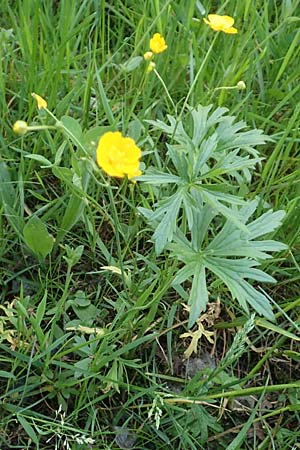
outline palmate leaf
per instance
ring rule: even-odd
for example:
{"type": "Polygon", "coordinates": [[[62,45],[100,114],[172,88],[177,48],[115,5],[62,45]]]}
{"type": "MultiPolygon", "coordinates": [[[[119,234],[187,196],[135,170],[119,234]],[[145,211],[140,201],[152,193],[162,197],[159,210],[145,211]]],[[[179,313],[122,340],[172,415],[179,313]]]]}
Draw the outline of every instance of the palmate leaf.
{"type": "Polygon", "coordinates": [[[265,259],[271,257],[267,252],[279,251],[288,248],[284,244],[271,240],[254,241],[255,237],[263,235],[279,227],[284,216],[284,212],[280,211],[274,212],[269,210],[258,219],[247,223],[257,208],[258,201],[254,200],[239,208],[235,207],[236,211],[241,221],[247,228],[247,233],[240,229],[232,221],[227,220],[218,234],[203,248],[203,238],[214,217],[214,212],[206,206],[195,215],[192,231],[191,242],[178,228],[174,234],[173,241],[167,247],[171,252],[171,257],[175,257],[184,264],[177,274],[173,281],[174,288],[179,292],[178,285],[191,278],[192,284],[189,300],[191,311],[189,325],[192,326],[208,300],[206,282],[203,276],[206,268],[220,279],[227,287],[232,295],[248,314],[250,305],[259,314],[270,320],[274,320],[274,316],[269,299],[264,295],[256,290],[247,280],[256,282],[269,283],[275,283],[275,279],[258,268],[260,259],[265,259]],[[202,237],[197,241],[198,232],[202,237]]]}
{"type": "Polygon", "coordinates": [[[193,178],[196,178],[204,173],[210,170],[209,164],[206,164],[209,159],[216,149],[218,143],[217,136],[218,135],[214,134],[206,139],[202,140],[201,144],[199,146],[199,150],[194,154],[193,163],[193,178]]]}
{"type": "Polygon", "coordinates": [[[151,169],[141,176],[140,180],[161,186],[155,190],[158,200],[151,209],[139,209],[154,229],[153,237],[157,254],[164,249],[171,251],[171,255],[183,264],[174,279],[173,286],[185,300],[188,294],[184,290],[183,284],[189,280],[191,284],[189,293],[190,317],[189,326],[195,323],[198,315],[205,309],[208,298],[208,289],[206,283],[206,272],[210,271],[224,283],[247,313],[250,306],[258,313],[273,321],[274,318],[269,300],[252,286],[250,282],[275,282],[273,278],[259,269],[259,261],[270,258],[270,252],[284,250],[286,246],[271,239],[261,240],[262,236],[271,233],[280,226],[284,215],[282,211],[267,211],[255,220],[250,220],[258,205],[258,201],[246,201],[239,195],[240,187],[251,180],[251,174],[261,160],[256,146],[272,140],[259,129],[246,130],[246,123],[226,114],[228,109],[218,108],[213,111],[211,105],[190,109],[190,113],[184,122],[168,115],[168,125],[161,121],[148,121],[153,127],[163,132],[171,141],[166,144],[168,159],[167,174],[151,169]]]}
{"type": "MultiPolygon", "coordinates": [[[[272,257],[267,252],[280,251],[286,249],[286,245],[272,240],[260,241],[253,241],[254,238],[262,236],[273,231],[280,226],[285,215],[284,211],[280,211],[274,212],[270,210],[257,219],[250,223],[247,223],[247,232],[245,233],[240,229],[236,228],[232,221],[227,221],[221,230],[210,243],[207,247],[207,250],[212,250],[215,256],[245,256],[257,259],[266,259],[272,257]]],[[[258,200],[253,200],[239,210],[240,220],[245,224],[257,208],[258,200]]]]}
{"type": "MultiPolygon", "coordinates": [[[[239,303],[245,311],[245,312],[249,314],[249,305],[259,314],[272,321],[275,319],[270,302],[266,296],[259,292],[244,279],[246,278],[253,279],[264,282],[275,282],[276,280],[258,269],[244,268],[246,272],[240,271],[239,273],[232,269],[234,261],[237,263],[238,268],[241,260],[224,259],[216,258],[208,258],[206,261],[206,267],[218,276],[228,288],[234,298],[238,300],[239,303]]],[[[251,260],[243,260],[243,263],[247,261],[251,264],[251,260]]]]}
{"type": "Polygon", "coordinates": [[[239,150],[234,150],[229,155],[225,155],[210,169],[209,169],[201,175],[200,179],[205,179],[217,177],[229,173],[233,176],[238,171],[242,171],[246,169],[253,169],[257,163],[261,161],[261,158],[253,158],[249,159],[249,155],[242,157],[238,155],[239,150]]]}
{"type": "Polygon", "coordinates": [[[168,115],[168,125],[161,121],[148,121],[151,125],[167,134],[172,140],[172,145],[166,144],[168,156],[172,166],[166,173],[150,168],[137,179],[157,186],[166,187],[164,196],[154,206],[153,210],[148,215],[144,209],[140,210],[144,216],[148,218],[155,230],[153,237],[157,254],[161,253],[167,243],[171,241],[179,218],[183,219],[182,224],[191,231],[194,223],[193,212],[206,204],[218,214],[224,217],[245,233],[249,231],[232,205],[245,205],[244,200],[235,194],[239,188],[231,183],[233,179],[241,183],[250,179],[250,171],[260,160],[255,145],[263,144],[267,139],[260,130],[243,131],[247,124],[241,121],[235,123],[235,117],[226,115],[227,109],[218,107],[214,112],[211,106],[200,106],[190,111],[190,120],[184,123],[180,120],[168,115]]]}
{"type": "MultiPolygon", "coordinates": [[[[240,219],[239,215],[237,215],[233,209],[228,207],[221,203],[217,197],[219,193],[217,192],[210,193],[208,190],[202,189],[201,194],[208,205],[212,208],[225,217],[243,231],[247,233],[248,231],[245,225],[240,219]]],[[[227,196],[229,202],[231,200],[231,196],[227,196]]],[[[239,198],[234,197],[234,202],[239,198]]],[[[223,197],[225,198],[225,194],[223,197]]]]}
{"type": "Polygon", "coordinates": [[[155,227],[155,231],[153,237],[155,244],[155,249],[157,254],[160,254],[164,248],[166,244],[172,240],[174,231],[176,230],[177,224],[177,219],[179,211],[181,207],[184,195],[184,191],[181,189],[174,194],[168,198],[160,202],[157,207],[156,211],[148,210],[144,208],[139,208],[139,212],[141,212],[150,222],[155,227]]]}
{"type": "Polygon", "coordinates": [[[191,114],[193,119],[193,141],[194,145],[198,147],[208,132],[211,127],[215,125],[224,120],[224,115],[229,109],[225,108],[218,107],[209,117],[209,113],[212,109],[212,105],[204,106],[199,105],[198,108],[191,110],[191,114]]]}
{"type": "Polygon", "coordinates": [[[140,176],[135,178],[136,181],[141,181],[146,183],[147,184],[153,184],[157,185],[164,184],[175,184],[179,185],[183,183],[182,182],[181,178],[173,174],[170,174],[166,173],[156,170],[148,170],[146,174],[140,176]]]}
{"type": "Polygon", "coordinates": [[[152,125],[157,129],[161,130],[166,134],[173,137],[175,141],[184,146],[184,148],[189,147],[193,147],[193,143],[192,140],[185,130],[183,124],[181,120],[177,121],[172,115],[166,115],[171,125],[167,125],[166,123],[159,120],[155,121],[151,120],[147,120],[148,123],[152,125]]]}

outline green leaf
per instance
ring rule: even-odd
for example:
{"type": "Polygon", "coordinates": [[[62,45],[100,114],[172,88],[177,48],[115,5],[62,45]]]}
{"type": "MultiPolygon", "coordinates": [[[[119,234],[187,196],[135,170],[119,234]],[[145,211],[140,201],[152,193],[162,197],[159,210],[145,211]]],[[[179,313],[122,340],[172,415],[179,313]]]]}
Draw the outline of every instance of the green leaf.
{"type": "Polygon", "coordinates": [[[62,167],[52,166],[52,171],[55,176],[60,180],[64,182],[69,185],[72,183],[74,172],[71,168],[66,167],[62,167]]]}
{"type": "Polygon", "coordinates": [[[88,377],[89,376],[91,372],[90,370],[91,362],[92,362],[90,357],[86,358],[84,358],[74,363],[74,370],[75,368],[74,377],[77,379],[84,376],[88,377]]]}
{"type": "Polygon", "coordinates": [[[247,421],[243,426],[243,427],[236,437],[234,439],[227,448],[227,450],[240,450],[242,445],[247,439],[247,434],[251,426],[253,426],[255,416],[260,405],[261,405],[264,394],[262,394],[260,398],[252,412],[247,421]]]}
{"type": "Polygon", "coordinates": [[[286,330],[281,326],[281,327],[275,325],[261,318],[257,318],[255,321],[255,322],[257,325],[275,332],[276,333],[284,336],[291,340],[300,341],[300,337],[286,330]]]}
{"type": "Polygon", "coordinates": [[[41,167],[44,168],[44,167],[48,167],[52,166],[52,164],[48,159],[41,155],[37,154],[26,154],[25,157],[31,159],[35,160],[41,163],[41,167]]]}
{"type": "Polygon", "coordinates": [[[39,440],[33,428],[30,424],[25,418],[26,417],[17,414],[17,418],[20,424],[23,428],[34,444],[38,445],[39,444],[39,440]]]}
{"type": "Polygon", "coordinates": [[[198,207],[198,209],[194,210],[193,219],[193,225],[191,229],[192,241],[192,247],[197,250],[201,249],[203,242],[208,231],[208,229],[213,219],[217,215],[216,211],[207,204],[202,208],[198,207]]]}
{"type": "Polygon", "coordinates": [[[241,260],[237,260],[216,258],[210,256],[205,258],[205,266],[219,277],[229,289],[233,297],[236,298],[246,313],[249,313],[248,304],[259,314],[264,316],[271,321],[275,320],[271,305],[267,297],[253,288],[244,278],[248,278],[266,282],[275,282],[273,278],[261,271],[256,269],[252,269],[252,265],[259,264],[245,258],[241,260]]]}
{"type": "Polygon", "coordinates": [[[33,215],[29,220],[24,227],[23,232],[24,240],[26,244],[29,248],[39,259],[44,260],[47,255],[52,251],[54,241],[52,236],[48,233],[47,228],[43,221],[36,216],[33,215]]]}
{"type": "Polygon", "coordinates": [[[98,144],[99,140],[104,133],[110,131],[114,131],[114,127],[101,126],[97,126],[90,129],[84,134],[83,139],[83,143],[89,152],[95,151],[98,144]]]}
{"type": "Polygon", "coordinates": [[[98,311],[96,307],[94,305],[90,304],[89,305],[85,307],[75,306],[77,305],[72,305],[73,310],[76,315],[84,324],[88,324],[92,323],[97,315],[98,311]]]}
{"type": "Polygon", "coordinates": [[[18,210],[19,208],[15,206],[16,199],[18,199],[17,193],[14,187],[14,183],[11,177],[11,173],[6,163],[0,160],[0,206],[4,208],[5,217],[18,235],[18,237],[22,239],[22,230],[24,226],[24,221],[18,210]]]}
{"type": "Polygon", "coordinates": [[[14,375],[10,372],[5,371],[1,370],[0,371],[0,378],[2,378],[11,379],[15,381],[16,379],[15,375],[14,375]]]}
{"type": "Polygon", "coordinates": [[[228,110],[225,108],[218,108],[215,112],[215,116],[216,120],[211,120],[209,124],[208,119],[208,114],[212,108],[212,105],[204,106],[199,105],[197,108],[192,110],[191,113],[193,120],[193,137],[192,139],[195,146],[199,148],[199,146],[210,127],[214,124],[218,123],[219,118],[228,110]]]}
{"type": "Polygon", "coordinates": [[[77,120],[69,116],[64,115],[66,116],[62,116],[61,120],[60,120],[63,125],[63,126],[69,137],[70,137],[74,144],[81,143],[83,142],[83,135],[82,131],[81,126],[77,120]]]}
{"type": "Polygon", "coordinates": [[[104,88],[100,74],[101,70],[97,70],[96,73],[96,78],[98,85],[98,91],[101,98],[103,108],[110,125],[115,126],[116,121],[115,121],[112,109],[110,105],[105,91],[104,88]]]}
{"type": "Polygon", "coordinates": [[[81,290],[79,290],[75,293],[74,304],[77,306],[81,307],[85,307],[89,306],[91,302],[90,301],[87,297],[85,292],[81,290]]]}
{"type": "Polygon", "coordinates": [[[143,57],[141,56],[137,56],[130,59],[125,63],[121,65],[121,67],[125,72],[129,73],[131,72],[140,66],[143,61],[143,57]]]}
{"type": "Polygon", "coordinates": [[[211,208],[216,210],[217,211],[227,219],[232,222],[239,228],[243,231],[247,233],[248,233],[248,230],[244,223],[243,224],[238,215],[231,209],[222,204],[216,197],[217,196],[213,193],[208,192],[205,188],[201,190],[201,196],[202,194],[204,200],[211,206],[211,208]]]}
{"type": "Polygon", "coordinates": [[[42,320],[43,320],[45,314],[47,299],[47,291],[46,289],[43,297],[39,305],[38,306],[35,319],[37,325],[40,325],[42,320]]]}
{"type": "MultiPolygon", "coordinates": [[[[217,140],[216,135],[212,135],[202,142],[198,151],[195,156],[193,163],[193,178],[195,178],[199,176],[199,174],[203,173],[203,168],[206,163],[216,149],[217,145],[217,140]]],[[[209,166],[206,165],[208,171],[209,166]]]]}
{"type": "Polygon", "coordinates": [[[191,291],[188,303],[189,303],[190,307],[190,312],[188,325],[190,329],[199,317],[201,312],[205,311],[208,300],[208,296],[206,284],[205,269],[204,265],[202,263],[198,263],[194,268],[194,273],[191,291]]]}
{"type": "Polygon", "coordinates": [[[164,248],[167,242],[171,241],[175,230],[177,225],[177,217],[182,203],[183,195],[183,191],[179,191],[169,198],[161,207],[161,209],[157,209],[156,213],[152,215],[154,219],[158,218],[162,215],[164,216],[156,228],[153,237],[155,241],[155,249],[157,254],[160,254],[164,248]]]}
{"type": "Polygon", "coordinates": [[[11,177],[10,171],[6,163],[2,161],[0,163],[0,200],[2,204],[7,205],[13,207],[16,196],[16,194],[11,177]]]}
{"type": "Polygon", "coordinates": [[[71,185],[73,192],[70,198],[63,217],[56,237],[56,241],[55,245],[57,247],[64,237],[71,229],[81,218],[86,204],[85,200],[90,178],[90,175],[87,169],[87,161],[85,160],[79,162],[79,169],[82,173],[82,177],[72,177],[72,185],[71,185]]]}
{"type": "Polygon", "coordinates": [[[67,256],[64,256],[64,258],[69,266],[72,267],[76,264],[77,264],[81,257],[83,253],[84,247],[83,245],[80,245],[75,248],[73,248],[66,244],[65,247],[65,251],[66,249],[67,256]]]}
{"type": "Polygon", "coordinates": [[[282,221],[286,214],[285,211],[281,210],[273,212],[273,210],[269,210],[257,219],[251,223],[248,227],[250,233],[251,239],[270,233],[282,225],[282,221]]]}
{"type": "Polygon", "coordinates": [[[200,444],[205,444],[209,436],[209,429],[213,430],[215,434],[223,431],[222,426],[218,423],[217,418],[210,414],[203,406],[199,405],[192,405],[190,409],[188,409],[184,415],[183,429],[190,433],[197,439],[200,444]]]}
{"type": "Polygon", "coordinates": [[[64,150],[65,150],[67,143],[65,140],[58,148],[55,154],[55,159],[54,163],[57,167],[58,166],[60,165],[64,150]]]}
{"type": "MultiPolygon", "coordinates": [[[[221,230],[210,243],[207,247],[208,250],[212,250],[215,256],[247,256],[256,259],[266,259],[272,257],[267,252],[278,251],[286,249],[286,245],[272,240],[258,241],[252,241],[254,238],[272,231],[281,225],[281,220],[284,216],[284,211],[279,211],[275,213],[269,211],[256,220],[247,224],[248,233],[245,233],[239,229],[231,222],[227,221],[221,230]]],[[[242,207],[238,213],[241,221],[246,223],[257,207],[259,201],[253,200],[242,207]]]]}
{"type": "Polygon", "coordinates": [[[161,184],[170,184],[174,183],[178,185],[178,184],[182,184],[182,182],[181,178],[175,175],[162,172],[161,172],[157,170],[148,170],[146,174],[134,178],[137,179],[135,180],[144,182],[148,184],[160,185],[161,184]]]}
{"type": "Polygon", "coordinates": [[[174,287],[180,284],[181,284],[194,275],[195,269],[195,262],[192,262],[187,264],[178,271],[172,283],[172,287],[173,285],[174,287]]]}
{"type": "Polygon", "coordinates": [[[243,121],[236,121],[235,117],[227,115],[227,109],[223,108],[212,109],[212,105],[190,108],[190,116],[187,121],[167,115],[168,124],[160,120],[147,122],[167,136],[172,144],[166,143],[167,150],[166,169],[158,171],[149,168],[139,179],[155,186],[153,193],[159,199],[152,209],[139,209],[153,228],[156,252],[160,253],[164,247],[171,252],[171,256],[183,263],[171,285],[186,299],[182,284],[188,279],[192,281],[190,296],[191,311],[189,325],[193,324],[208,301],[205,274],[205,269],[209,270],[224,283],[246,312],[249,313],[249,306],[258,313],[273,321],[274,317],[271,305],[267,297],[253,287],[247,280],[257,282],[275,282],[274,278],[257,268],[260,260],[270,258],[269,252],[284,250],[286,246],[271,239],[262,241],[255,239],[272,232],[281,225],[284,215],[282,211],[268,211],[253,221],[249,220],[257,207],[258,201],[245,201],[240,195],[247,190],[247,184],[251,179],[251,173],[261,160],[256,146],[272,140],[259,129],[245,130],[247,124],[243,121]]]}
{"type": "Polygon", "coordinates": [[[127,134],[137,142],[141,137],[143,131],[144,133],[144,127],[142,121],[136,118],[136,119],[133,120],[129,122],[127,130],[127,134]]]}

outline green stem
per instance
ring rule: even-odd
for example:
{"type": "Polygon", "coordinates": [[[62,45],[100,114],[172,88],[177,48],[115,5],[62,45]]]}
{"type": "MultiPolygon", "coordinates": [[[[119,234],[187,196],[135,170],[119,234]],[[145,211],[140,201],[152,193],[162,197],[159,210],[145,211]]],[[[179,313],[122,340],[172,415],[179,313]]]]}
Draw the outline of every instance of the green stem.
{"type": "Polygon", "coordinates": [[[113,224],[115,230],[115,234],[117,249],[117,254],[120,266],[124,288],[125,289],[127,288],[126,277],[126,275],[123,268],[122,257],[122,253],[120,237],[120,225],[119,216],[116,207],[115,201],[110,183],[108,183],[107,186],[107,190],[111,207],[112,214],[113,224]]]}
{"type": "Polygon", "coordinates": [[[170,101],[173,108],[174,108],[175,114],[177,113],[177,109],[175,103],[174,105],[173,99],[172,99],[167,87],[164,81],[156,69],[154,69],[153,72],[154,72],[161,83],[165,91],[167,96],[170,101]]]}
{"type": "Polygon", "coordinates": [[[61,297],[56,306],[56,310],[54,315],[50,321],[48,325],[52,324],[51,326],[51,330],[49,340],[51,342],[53,342],[54,329],[59,317],[63,311],[64,310],[64,306],[69,293],[69,288],[72,277],[72,273],[71,272],[72,267],[69,263],[67,269],[66,279],[63,292],[61,297]]]}
{"type": "Polygon", "coordinates": [[[66,128],[62,122],[58,120],[54,114],[49,110],[46,108],[43,109],[52,117],[56,124],[54,128],[58,129],[62,129],[68,137],[72,140],[74,144],[82,150],[85,155],[85,156],[89,156],[88,151],[87,153],[86,149],[73,133],[67,128],[66,128]]]}
{"type": "Polygon", "coordinates": [[[263,392],[269,392],[282,391],[286,389],[300,389],[300,382],[294,382],[289,384],[284,384],[254,387],[242,389],[233,390],[225,392],[221,392],[213,394],[201,396],[198,398],[192,399],[194,398],[175,397],[166,399],[166,402],[171,403],[195,403],[202,401],[207,401],[215,399],[225,398],[229,398],[259,394],[263,392]]]}
{"type": "Polygon", "coordinates": [[[218,33],[217,32],[208,50],[196,75],[191,85],[186,97],[180,113],[179,116],[178,120],[181,118],[188,103],[190,97],[193,92],[193,91],[202,72],[211,53],[218,35],[218,33]]]}

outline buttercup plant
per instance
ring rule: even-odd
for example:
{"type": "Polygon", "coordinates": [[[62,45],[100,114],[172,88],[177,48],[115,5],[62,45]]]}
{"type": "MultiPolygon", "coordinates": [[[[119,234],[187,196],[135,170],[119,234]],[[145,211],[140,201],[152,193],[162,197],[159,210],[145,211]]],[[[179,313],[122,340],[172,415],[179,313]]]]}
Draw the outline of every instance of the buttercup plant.
{"type": "Polygon", "coordinates": [[[156,65],[153,59],[156,55],[165,51],[168,47],[164,38],[160,33],[155,33],[150,40],[149,45],[151,51],[147,51],[144,55],[144,60],[149,62],[146,70],[148,73],[153,71],[163,87],[168,98],[175,112],[176,111],[176,107],[165,83],[158,71],[156,69],[156,65]]]}
{"type": "Polygon", "coordinates": [[[137,179],[146,183],[163,186],[153,209],[140,208],[140,212],[154,229],[153,239],[157,255],[165,251],[172,258],[176,258],[181,267],[173,281],[172,286],[190,306],[189,327],[195,324],[201,312],[205,311],[211,289],[207,282],[207,271],[226,285],[233,298],[237,299],[241,307],[249,314],[249,305],[259,314],[270,320],[274,320],[271,304],[266,296],[254,288],[246,279],[258,282],[275,282],[274,278],[257,268],[262,260],[270,258],[269,252],[284,250],[287,246],[273,240],[257,240],[262,236],[272,232],[280,226],[285,213],[281,211],[274,212],[270,209],[255,220],[250,220],[258,207],[259,199],[248,200],[239,195],[239,187],[250,182],[252,173],[261,159],[256,147],[263,144],[270,139],[257,129],[244,131],[246,124],[241,121],[236,123],[234,117],[227,114],[227,108],[218,108],[213,111],[212,105],[189,110],[189,115],[192,119],[192,126],[187,118],[183,121],[168,115],[169,124],[159,120],[149,122],[154,128],[163,132],[172,143],[166,143],[168,164],[166,171],[160,171],[155,168],[149,168],[137,179]],[[182,287],[189,281],[187,290],[182,287]]]}
{"type": "Polygon", "coordinates": [[[165,51],[168,47],[164,38],[160,33],[155,33],[151,39],[150,40],[149,44],[150,50],[145,52],[143,56],[145,61],[149,61],[149,64],[147,68],[147,72],[151,72],[155,67],[155,63],[151,60],[153,59],[155,55],[159,54],[165,51]]]}
{"type": "MultiPolygon", "coordinates": [[[[54,249],[55,250],[67,232],[69,232],[82,216],[85,207],[87,203],[85,196],[82,199],[82,194],[87,195],[90,179],[90,172],[96,168],[93,162],[93,158],[88,149],[88,144],[78,121],[68,116],[64,116],[59,120],[48,108],[47,102],[42,96],[32,92],[32,96],[35,100],[39,110],[44,110],[54,120],[54,125],[28,125],[26,121],[19,120],[14,123],[13,130],[16,134],[23,135],[30,131],[55,130],[63,132],[65,136],[72,144],[76,148],[71,159],[71,168],[61,168],[62,153],[65,147],[64,144],[56,155],[54,163],[50,161],[42,155],[25,155],[28,157],[37,160],[45,166],[52,169],[53,174],[63,182],[67,182],[72,192],[56,236],[54,249]],[[80,190],[81,195],[77,194],[80,190]],[[66,177],[67,171],[69,175],[66,177]]],[[[128,137],[123,137],[121,133],[116,131],[108,131],[99,136],[99,132],[93,133],[93,129],[87,132],[95,135],[97,144],[96,153],[96,160],[100,168],[111,177],[122,178],[127,177],[131,179],[141,174],[140,165],[141,151],[132,138],[128,137]]],[[[112,193],[110,183],[103,178],[102,180],[107,189],[115,216],[117,214],[115,207],[112,193]]],[[[50,238],[46,234],[44,240],[50,238]]]]}
{"type": "MultiPolygon", "coordinates": [[[[250,221],[258,205],[258,200],[249,201],[238,195],[238,188],[251,180],[251,175],[256,165],[261,161],[256,146],[263,144],[270,139],[259,130],[242,131],[247,125],[243,122],[234,123],[235,118],[226,114],[226,108],[218,108],[212,112],[212,105],[189,110],[193,125],[188,127],[181,118],[168,116],[169,124],[159,121],[147,121],[155,128],[164,132],[175,144],[167,144],[168,165],[165,172],[150,167],[142,176],[140,168],[141,151],[132,138],[123,136],[120,132],[109,131],[103,134],[99,141],[96,152],[96,159],[99,166],[111,177],[132,179],[169,187],[153,206],[153,210],[140,207],[141,212],[154,230],[153,239],[157,255],[167,250],[171,258],[176,258],[181,267],[172,283],[173,287],[190,306],[189,326],[194,325],[201,313],[206,309],[210,289],[207,285],[207,271],[226,285],[233,298],[237,299],[243,309],[249,314],[249,304],[256,312],[274,321],[274,315],[268,298],[252,286],[247,280],[275,282],[274,278],[257,269],[261,260],[270,258],[269,252],[285,249],[285,245],[272,240],[260,241],[255,239],[272,232],[280,225],[284,215],[283,211],[268,211],[256,220],[250,221]],[[188,281],[192,284],[188,295],[183,286],[188,281]],[[218,232],[214,231],[218,222],[218,232]]],[[[86,149],[78,137],[78,123],[67,117],[60,121],[47,109],[47,101],[37,94],[32,94],[39,109],[45,109],[55,121],[55,127],[62,129],[79,149],[78,157],[88,157],[86,149]]],[[[84,201],[74,195],[67,208],[57,239],[59,243],[66,231],[70,230],[79,219],[84,207],[84,201]]],[[[150,51],[145,59],[151,60],[152,56],[166,50],[167,46],[163,37],[157,32],[150,41],[150,51]]],[[[76,169],[86,193],[89,182],[89,172],[83,159],[79,173],[77,164],[76,169]]],[[[210,21],[231,34],[232,20],[221,19],[209,14],[210,21]]],[[[23,135],[30,127],[17,121],[13,129],[23,135]]],[[[164,82],[153,67],[171,100],[175,111],[175,106],[164,82]]],[[[108,189],[111,203],[117,216],[112,191],[108,189]]],[[[239,82],[234,88],[245,89],[245,83],[239,82]]]]}

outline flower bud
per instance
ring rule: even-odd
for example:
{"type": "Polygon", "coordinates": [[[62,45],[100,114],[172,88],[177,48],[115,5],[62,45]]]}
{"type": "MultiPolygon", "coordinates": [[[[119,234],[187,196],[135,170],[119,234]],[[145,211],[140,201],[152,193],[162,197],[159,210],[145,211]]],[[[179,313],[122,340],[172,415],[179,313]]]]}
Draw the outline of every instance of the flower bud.
{"type": "Polygon", "coordinates": [[[28,130],[28,126],[26,122],[21,120],[19,120],[14,123],[13,128],[14,133],[21,135],[24,135],[28,130]]]}
{"type": "Polygon", "coordinates": [[[36,100],[38,109],[43,109],[47,108],[47,101],[43,98],[37,94],[35,93],[31,93],[31,96],[36,100]]]}
{"type": "Polygon", "coordinates": [[[246,89],[246,85],[244,81],[243,82],[242,80],[238,82],[236,86],[237,88],[241,90],[245,90],[246,89]]]}
{"type": "Polygon", "coordinates": [[[143,56],[146,61],[150,61],[152,59],[153,53],[154,52],[148,51],[143,55],[143,56]]]}
{"type": "Polygon", "coordinates": [[[156,64],[152,61],[151,60],[147,68],[147,72],[150,72],[154,70],[156,66],[156,64]]]}

